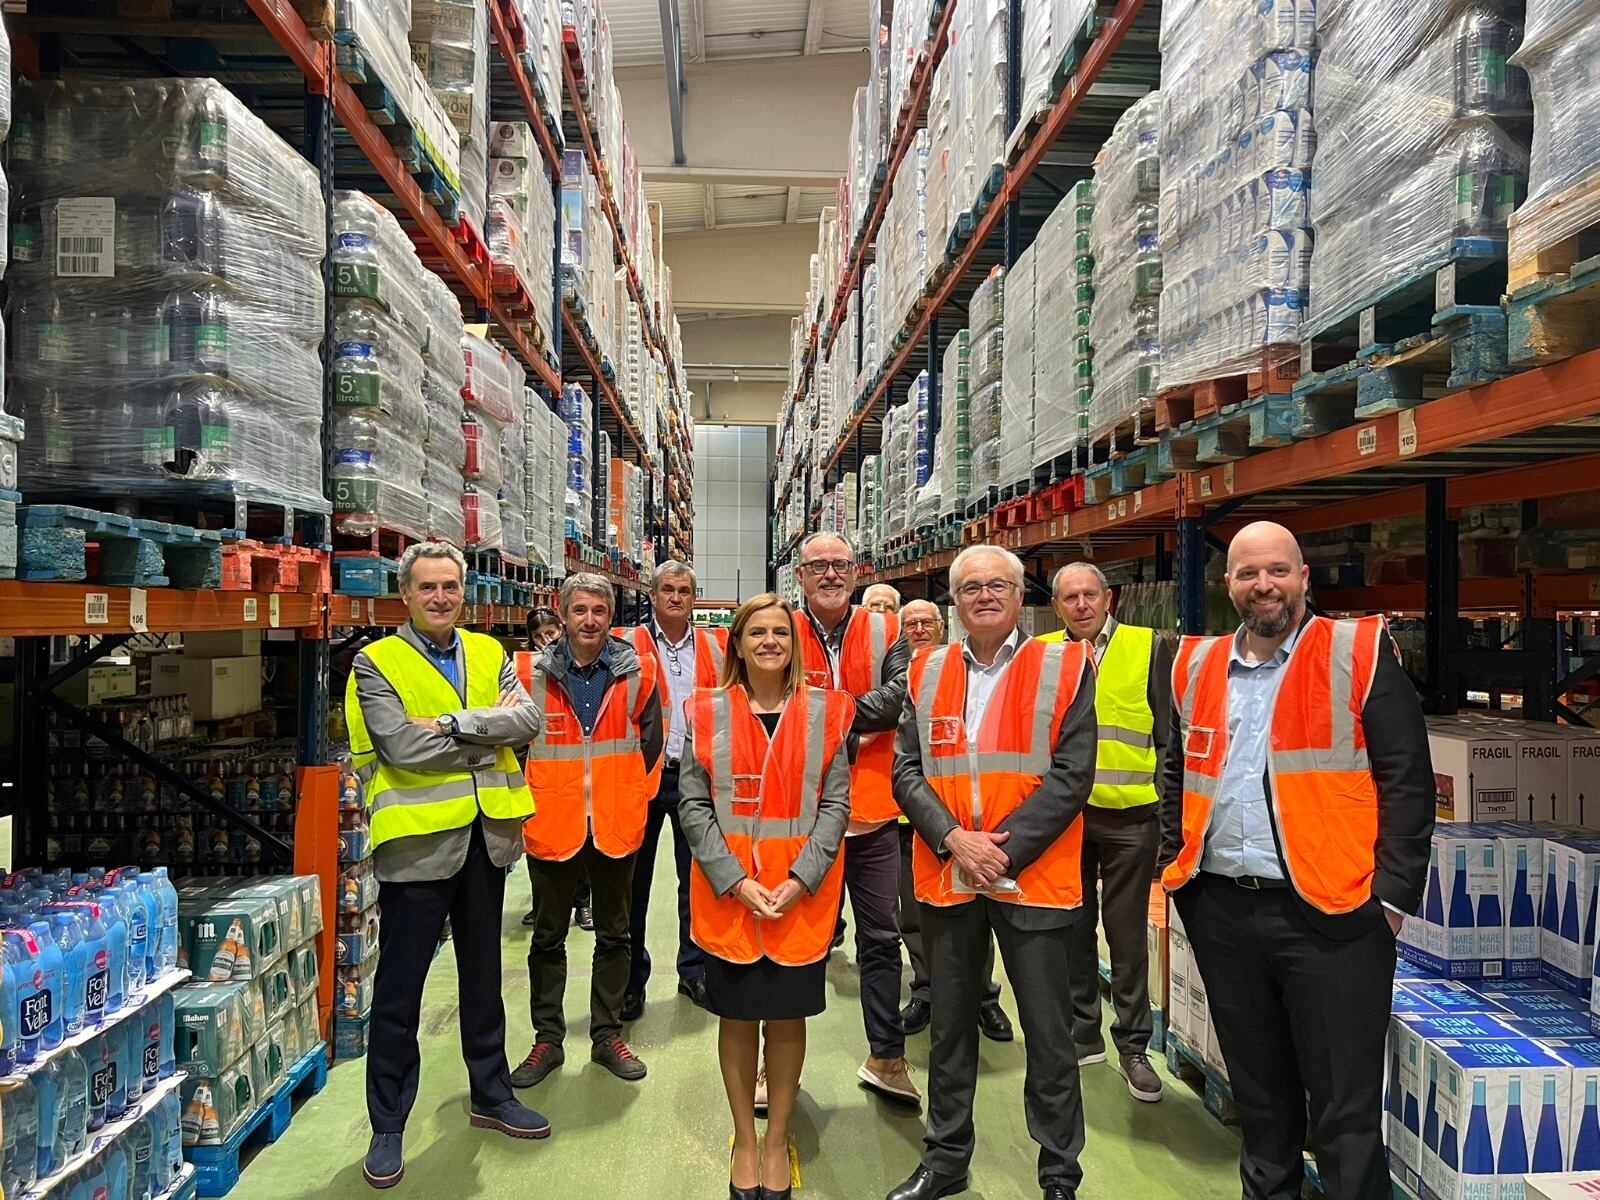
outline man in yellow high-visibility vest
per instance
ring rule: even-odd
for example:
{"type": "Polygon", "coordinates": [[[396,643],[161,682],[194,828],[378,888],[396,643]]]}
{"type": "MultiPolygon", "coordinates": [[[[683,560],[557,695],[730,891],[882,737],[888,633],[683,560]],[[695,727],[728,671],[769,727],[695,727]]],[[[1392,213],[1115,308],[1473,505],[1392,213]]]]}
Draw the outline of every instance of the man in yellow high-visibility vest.
{"type": "Polygon", "coordinates": [[[399,565],[400,592],[409,609],[409,622],[356,655],[346,692],[346,715],[353,762],[363,786],[380,889],[380,951],[367,1060],[367,1104],[373,1136],[362,1170],[371,1187],[391,1188],[405,1173],[401,1139],[417,1090],[420,1062],[417,1034],[423,987],[446,917],[453,923],[463,1050],[470,1083],[469,1124],[521,1138],[543,1138],[551,1131],[548,1120],[514,1100],[506,1054],[500,937],[506,868],[522,857],[522,825],[535,809],[515,753],[540,732],[540,720],[501,645],[491,637],[457,627],[464,600],[465,559],[452,545],[425,542],[408,548],[399,565]]]}
{"type": "Polygon", "coordinates": [[[1148,989],[1147,913],[1160,839],[1156,784],[1170,724],[1153,716],[1170,711],[1171,649],[1157,630],[1119,623],[1110,613],[1111,593],[1101,569],[1080,561],[1060,568],[1052,583],[1052,603],[1067,628],[1045,638],[1056,641],[1066,636],[1092,643],[1098,667],[1096,704],[1099,733],[1094,786],[1084,816],[1082,875],[1087,918],[1074,926],[1070,977],[1074,995],[1074,1038],[1081,1067],[1105,1061],[1097,962],[1096,914],[1105,931],[1111,959],[1111,990],[1115,1016],[1111,1032],[1131,1096],[1152,1103],[1162,1098],[1162,1085],[1147,1056],[1153,1028],[1148,989]],[[1099,878],[1098,906],[1093,882],[1099,878]]]}

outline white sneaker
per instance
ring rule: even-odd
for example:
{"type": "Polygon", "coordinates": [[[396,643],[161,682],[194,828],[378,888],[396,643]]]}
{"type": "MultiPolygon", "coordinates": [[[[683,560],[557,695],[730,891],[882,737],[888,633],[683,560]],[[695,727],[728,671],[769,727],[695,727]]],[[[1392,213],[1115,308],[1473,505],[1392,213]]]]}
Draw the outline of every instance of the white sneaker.
{"type": "Polygon", "coordinates": [[[857,1073],[858,1080],[866,1087],[891,1100],[920,1107],[921,1093],[910,1078],[910,1068],[906,1058],[880,1059],[869,1056],[857,1073]]]}

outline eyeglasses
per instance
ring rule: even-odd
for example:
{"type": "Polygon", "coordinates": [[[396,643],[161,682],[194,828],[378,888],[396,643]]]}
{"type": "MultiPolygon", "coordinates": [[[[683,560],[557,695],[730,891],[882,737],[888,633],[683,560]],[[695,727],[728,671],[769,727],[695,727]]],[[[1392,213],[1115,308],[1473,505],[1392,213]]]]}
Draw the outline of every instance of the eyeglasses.
{"type": "Polygon", "coordinates": [[[998,597],[1004,597],[1014,590],[1017,585],[1012,581],[1005,579],[995,579],[987,581],[970,581],[962,584],[956,589],[957,595],[965,599],[974,599],[981,593],[986,591],[998,597]]]}
{"type": "Polygon", "coordinates": [[[906,630],[919,629],[930,629],[937,628],[938,623],[937,620],[930,618],[913,618],[902,622],[902,629],[906,630]]]}
{"type": "Polygon", "coordinates": [[[854,565],[851,559],[836,558],[813,560],[800,564],[800,570],[814,576],[824,576],[830,569],[835,573],[842,576],[848,572],[854,565]]]}

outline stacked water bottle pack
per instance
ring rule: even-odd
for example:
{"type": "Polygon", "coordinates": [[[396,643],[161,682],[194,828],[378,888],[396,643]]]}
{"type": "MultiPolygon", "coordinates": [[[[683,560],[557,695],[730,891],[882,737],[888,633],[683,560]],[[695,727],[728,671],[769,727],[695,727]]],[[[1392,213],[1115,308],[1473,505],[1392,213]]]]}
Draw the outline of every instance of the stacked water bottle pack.
{"type": "Polygon", "coordinates": [[[292,1066],[321,1045],[314,938],[323,925],[319,882],[317,876],[281,876],[185,886],[178,894],[181,962],[191,971],[195,982],[175,991],[176,1060],[186,1076],[182,1085],[182,1135],[185,1148],[220,1145],[283,1085],[292,1066]]]}
{"type": "Polygon", "coordinates": [[[334,1045],[335,1059],[363,1057],[368,1043],[372,986],[377,966],[377,888],[368,815],[363,803],[361,785],[347,756],[340,761],[341,776],[340,811],[340,890],[337,907],[340,936],[336,943],[334,1045]],[[360,936],[369,928],[375,933],[369,940],[360,936]]]}
{"type": "Polygon", "coordinates": [[[552,308],[554,295],[555,197],[532,127],[522,122],[496,122],[490,129],[490,143],[488,221],[486,240],[498,279],[501,271],[513,274],[533,301],[533,322],[547,345],[554,335],[552,308]]]}
{"type": "Polygon", "coordinates": [[[425,455],[416,431],[427,428],[422,349],[429,338],[434,297],[412,243],[391,214],[362,192],[335,192],[333,246],[335,325],[333,463],[335,527],[342,533],[364,537],[383,527],[420,539],[430,533],[424,489],[425,455]]]}
{"type": "Polygon", "coordinates": [[[593,408],[589,397],[580,384],[564,384],[559,416],[566,428],[566,441],[563,453],[565,486],[563,500],[566,539],[589,545],[593,542],[593,506],[595,494],[591,453],[592,440],[596,432],[593,428],[593,408]]]}
{"type": "Polygon", "coordinates": [[[529,558],[532,562],[559,569],[564,562],[564,505],[567,428],[555,413],[532,389],[525,389],[525,408],[527,416],[524,479],[529,558]]]}
{"type": "Polygon", "coordinates": [[[162,867],[146,872],[129,867],[85,873],[25,871],[8,877],[0,888],[4,968],[0,978],[0,1061],[8,1088],[0,1098],[3,1153],[0,1157],[0,1188],[9,1196],[69,1197],[87,1194],[159,1196],[171,1189],[183,1167],[178,1089],[181,1078],[174,1059],[174,985],[181,980],[177,896],[162,867]]]}
{"type": "Polygon", "coordinates": [[[962,504],[972,504],[1000,485],[1003,415],[1003,372],[1005,341],[1003,318],[1005,290],[1005,271],[996,266],[978,287],[969,306],[969,332],[970,489],[962,498],[962,504]]]}
{"type": "MultiPolygon", "coordinates": [[[[1308,334],[1318,333],[1379,299],[1397,280],[1428,272],[1451,260],[1503,255],[1509,217],[1526,190],[1532,109],[1526,73],[1506,61],[1522,39],[1520,6],[1493,0],[1421,0],[1400,10],[1375,0],[1320,0],[1317,6],[1315,232],[1308,334]]],[[[1265,136],[1283,140],[1294,132],[1274,113],[1265,136]]]]}
{"type": "Polygon", "coordinates": [[[1089,232],[1090,252],[1094,260],[1096,293],[1088,330],[1095,357],[1093,388],[1087,399],[1085,435],[1097,435],[1127,417],[1153,406],[1160,375],[1159,302],[1162,286],[1158,204],[1160,189],[1158,139],[1161,94],[1152,92],[1122,114],[1103,150],[1094,178],[1095,203],[1089,232]]]}
{"type": "Polygon", "coordinates": [[[1161,8],[1160,243],[1165,280],[1160,302],[1161,371],[1163,387],[1252,369],[1264,347],[1297,345],[1310,281],[1310,189],[1315,138],[1311,117],[1316,5],[1308,0],[1273,0],[1245,6],[1226,0],[1177,0],[1161,8]]]}
{"type": "Polygon", "coordinates": [[[1093,385],[1094,365],[1089,343],[1088,319],[1095,300],[1096,262],[1089,249],[1088,219],[1093,207],[1091,184],[1077,185],[1047,217],[1033,246],[1033,393],[1032,434],[1016,464],[1022,469],[1014,478],[1032,477],[1032,468],[1051,464],[1052,460],[1071,451],[1077,440],[1082,415],[1081,390],[1093,385]]]}
{"type": "Polygon", "coordinates": [[[422,440],[424,460],[422,480],[427,536],[461,546],[466,545],[466,525],[461,500],[468,453],[461,395],[466,383],[466,363],[462,347],[465,331],[458,301],[441,278],[424,270],[422,292],[428,331],[423,349],[422,393],[426,411],[422,440]]]}
{"type": "Polygon", "coordinates": [[[51,81],[19,89],[17,131],[9,146],[13,219],[8,308],[12,321],[13,410],[40,431],[22,446],[21,476],[31,494],[253,495],[326,512],[322,489],[322,368],[318,355],[325,301],[320,265],[327,248],[324,204],[315,171],[224,87],[210,78],[141,81],[51,81]]]}
{"type": "MultiPolygon", "coordinates": [[[[506,430],[517,425],[524,400],[525,372],[506,350],[473,333],[465,333],[461,344],[466,363],[466,381],[461,393],[466,406],[460,418],[468,450],[460,503],[466,520],[465,547],[492,550],[507,549],[499,495],[508,475],[516,475],[515,493],[519,493],[526,447],[520,427],[507,445],[506,430]],[[508,463],[506,457],[508,449],[516,456],[508,463]]],[[[526,556],[525,534],[521,545],[507,551],[520,559],[526,556]]],[[[514,493],[515,511],[520,514],[523,507],[520,495],[514,493]]]]}
{"type": "Polygon", "coordinates": [[[942,367],[940,393],[940,420],[933,466],[934,480],[941,498],[938,511],[941,516],[960,512],[971,489],[971,464],[970,337],[968,329],[961,329],[956,332],[945,352],[942,367]]]}
{"type": "Polygon", "coordinates": [[[1554,247],[1600,221],[1600,128],[1593,119],[1594,64],[1600,57],[1600,3],[1595,0],[1528,0],[1524,39],[1511,58],[1511,65],[1525,70],[1530,82],[1534,117],[1527,199],[1511,218],[1509,254],[1515,283],[1517,266],[1533,259],[1539,251],[1554,247]]]}
{"type": "MultiPolygon", "coordinates": [[[[1036,307],[1036,284],[1039,242],[1025,249],[1006,274],[1003,303],[1004,357],[1002,368],[1001,420],[998,483],[1004,489],[1031,481],[1035,427],[1036,324],[1040,315],[1036,307]]],[[[1048,353],[1066,348],[1046,348],[1048,353]]]]}

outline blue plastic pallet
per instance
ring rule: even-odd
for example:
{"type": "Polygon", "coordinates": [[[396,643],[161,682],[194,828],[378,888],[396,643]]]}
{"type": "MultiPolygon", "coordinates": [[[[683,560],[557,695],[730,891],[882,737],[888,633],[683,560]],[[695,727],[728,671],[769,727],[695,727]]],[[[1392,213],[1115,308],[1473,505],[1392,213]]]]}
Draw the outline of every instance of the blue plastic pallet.
{"type": "Polygon", "coordinates": [[[1600,255],[1575,263],[1566,276],[1519,287],[1507,300],[1509,358],[1519,369],[1553,362],[1573,356],[1600,345],[1600,255]]]}
{"type": "Polygon", "coordinates": [[[332,563],[334,571],[334,592],[341,595],[365,597],[380,597],[398,594],[398,561],[370,554],[335,554],[332,563]]]}
{"type": "Polygon", "coordinates": [[[227,1195],[239,1181],[241,1151],[254,1145],[269,1145],[277,1141],[289,1127],[293,1114],[293,1102],[296,1097],[308,1098],[321,1092],[327,1082],[328,1062],[326,1041],[319,1044],[289,1069],[286,1080],[256,1112],[221,1145],[189,1147],[185,1152],[194,1166],[198,1197],[221,1197],[227,1195]]]}
{"type": "Polygon", "coordinates": [[[221,586],[221,535],[215,531],[61,504],[21,505],[16,511],[18,529],[17,576],[26,580],[80,581],[88,578],[87,542],[94,541],[101,547],[94,581],[114,586],[214,589],[221,586]]]}

